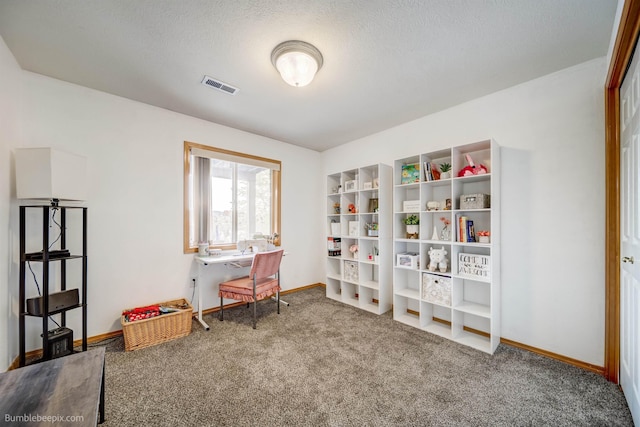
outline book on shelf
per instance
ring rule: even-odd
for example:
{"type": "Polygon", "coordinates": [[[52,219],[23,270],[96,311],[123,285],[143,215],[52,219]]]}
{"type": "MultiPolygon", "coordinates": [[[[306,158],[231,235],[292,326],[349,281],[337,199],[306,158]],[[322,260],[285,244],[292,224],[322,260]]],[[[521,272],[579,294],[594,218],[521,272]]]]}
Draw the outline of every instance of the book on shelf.
{"type": "Polygon", "coordinates": [[[456,241],[465,243],[466,242],[476,242],[476,239],[474,227],[474,222],[467,217],[463,216],[456,215],[456,221],[457,225],[456,234],[456,241]]]}
{"type": "Polygon", "coordinates": [[[433,180],[433,178],[431,174],[431,167],[429,162],[424,162],[423,166],[424,172],[424,177],[425,181],[429,181],[433,180]]]}
{"type": "Polygon", "coordinates": [[[475,236],[474,225],[473,220],[467,220],[466,223],[466,242],[474,242],[476,241],[475,236]]]}
{"type": "Polygon", "coordinates": [[[457,241],[460,242],[467,242],[467,224],[468,218],[465,216],[459,216],[457,226],[458,224],[458,237],[457,241]]]}
{"type": "Polygon", "coordinates": [[[328,249],[328,255],[331,256],[341,256],[341,238],[337,237],[328,237],[328,241],[327,245],[328,249]]]}

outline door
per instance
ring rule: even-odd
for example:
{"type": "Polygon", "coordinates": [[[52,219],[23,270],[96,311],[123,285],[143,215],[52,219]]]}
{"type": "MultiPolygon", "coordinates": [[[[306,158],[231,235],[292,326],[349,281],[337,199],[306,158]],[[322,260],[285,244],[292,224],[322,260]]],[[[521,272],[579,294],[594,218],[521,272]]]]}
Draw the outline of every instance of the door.
{"type": "Polygon", "coordinates": [[[632,414],[635,424],[640,425],[640,273],[640,205],[639,200],[640,182],[640,78],[639,55],[635,55],[620,91],[620,120],[621,140],[620,161],[621,186],[620,251],[621,256],[620,285],[620,382],[632,414]]]}

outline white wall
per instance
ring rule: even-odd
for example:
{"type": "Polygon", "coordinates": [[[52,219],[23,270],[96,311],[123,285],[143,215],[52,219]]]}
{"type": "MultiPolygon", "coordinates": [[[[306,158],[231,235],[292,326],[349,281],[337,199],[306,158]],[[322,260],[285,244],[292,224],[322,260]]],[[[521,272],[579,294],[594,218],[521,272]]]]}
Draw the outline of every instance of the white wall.
{"type": "Polygon", "coordinates": [[[17,347],[17,315],[10,309],[9,296],[10,288],[17,288],[17,272],[11,262],[11,253],[18,245],[11,237],[10,228],[17,223],[15,219],[16,215],[12,215],[12,203],[11,194],[16,192],[13,188],[13,172],[12,149],[18,145],[20,132],[21,80],[22,71],[1,37],[0,39],[0,207],[0,296],[0,329],[0,372],[11,363],[13,354],[5,343],[15,341],[17,347]]]}
{"type": "MultiPolygon", "coordinates": [[[[289,254],[283,259],[282,278],[284,290],[322,282],[323,264],[317,261],[324,253],[305,236],[310,224],[320,224],[321,191],[320,154],[316,152],[96,91],[23,71],[25,104],[23,146],[50,146],[86,156],[89,164],[88,237],[89,274],[88,279],[88,335],[92,336],[120,329],[119,317],[123,309],[181,297],[192,298],[191,278],[198,272],[192,256],[183,254],[183,144],[185,140],[275,159],[282,160],[282,243],[289,254]]],[[[219,305],[216,283],[239,272],[212,266],[202,279],[205,298],[203,306],[207,308],[219,305]]],[[[27,348],[40,348],[38,322],[32,322],[27,348]]],[[[80,335],[79,316],[70,311],[71,327],[78,339],[80,335]]],[[[12,356],[17,355],[17,332],[8,334],[12,356]]],[[[14,295],[12,305],[19,303],[14,295]]]]}
{"type": "Polygon", "coordinates": [[[393,165],[394,159],[460,144],[493,138],[502,146],[502,337],[600,366],[604,364],[604,306],[605,298],[604,267],[604,126],[603,77],[606,72],[606,61],[602,58],[496,93],[347,144],[322,153],[324,174],[379,162],[393,165]]]}
{"type": "MultiPolygon", "coordinates": [[[[4,42],[0,45],[0,162],[0,243],[0,259],[9,259],[9,265],[0,263],[0,294],[10,296],[0,319],[0,342],[10,343],[0,354],[0,367],[5,367],[17,356],[17,203],[14,198],[11,150],[17,146],[53,146],[89,157],[89,336],[119,329],[119,313],[124,308],[176,297],[191,297],[190,279],[196,272],[191,256],[182,254],[182,143],[186,140],[283,160],[283,244],[290,253],[283,263],[283,283],[286,290],[324,280],[324,261],[323,229],[324,175],[333,172],[379,162],[390,164],[399,157],[493,137],[503,146],[503,292],[502,335],[506,338],[598,365],[603,365],[604,316],[604,126],[602,80],[607,66],[601,58],[338,147],[322,154],[19,70],[4,42]]],[[[205,308],[218,305],[214,284],[233,273],[219,268],[205,273],[205,308]]],[[[28,349],[39,347],[37,325],[31,325],[28,349]]],[[[70,326],[79,334],[77,315],[70,326]]]]}

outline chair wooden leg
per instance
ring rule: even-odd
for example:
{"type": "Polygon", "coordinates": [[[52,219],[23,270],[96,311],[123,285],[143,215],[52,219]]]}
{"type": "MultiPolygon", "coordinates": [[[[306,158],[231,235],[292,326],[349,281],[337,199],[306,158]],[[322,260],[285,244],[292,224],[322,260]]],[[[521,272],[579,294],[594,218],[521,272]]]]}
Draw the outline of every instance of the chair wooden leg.
{"type": "Polygon", "coordinates": [[[219,321],[223,321],[223,298],[221,295],[220,300],[220,312],[218,318],[219,316],[219,321]]]}
{"type": "Polygon", "coordinates": [[[255,274],[254,273],[253,282],[253,301],[254,305],[253,310],[253,329],[256,329],[257,307],[257,299],[256,288],[257,284],[256,282],[257,278],[255,274]]]}

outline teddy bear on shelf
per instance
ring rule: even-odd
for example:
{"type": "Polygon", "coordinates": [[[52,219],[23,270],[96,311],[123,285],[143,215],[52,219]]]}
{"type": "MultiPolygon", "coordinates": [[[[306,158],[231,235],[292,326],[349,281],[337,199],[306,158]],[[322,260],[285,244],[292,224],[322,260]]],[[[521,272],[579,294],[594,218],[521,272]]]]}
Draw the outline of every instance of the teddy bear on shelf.
{"type": "Polygon", "coordinates": [[[428,268],[430,272],[436,271],[437,268],[441,272],[446,272],[448,267],[448,260],[446,257],[447,252],[443,246],[439,249],[435,249],[431,247],[428,253],[430,260],[428,268]]]}

